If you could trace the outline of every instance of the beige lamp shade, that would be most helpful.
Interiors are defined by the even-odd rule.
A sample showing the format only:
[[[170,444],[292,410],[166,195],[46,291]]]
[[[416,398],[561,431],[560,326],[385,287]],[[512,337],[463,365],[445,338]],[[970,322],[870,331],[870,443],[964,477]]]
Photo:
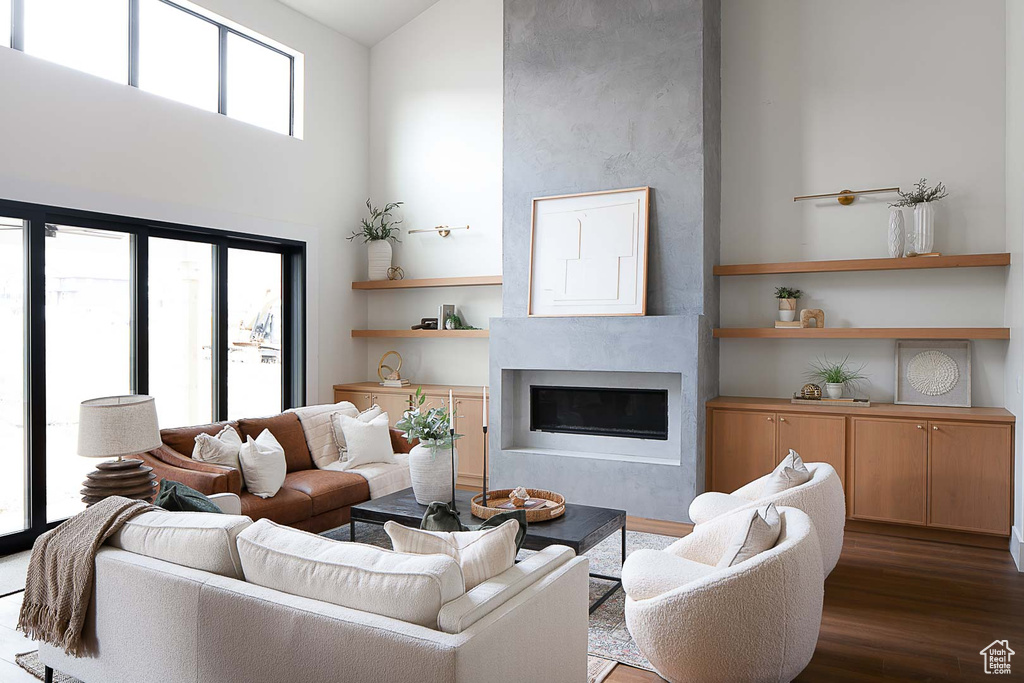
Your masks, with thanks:
[[[91,399],[81,403],[79,425],[78,456],[94,458],[109,458],[133,455],[158,448],[161,443],[154,397],[141,395],[126,395]]]

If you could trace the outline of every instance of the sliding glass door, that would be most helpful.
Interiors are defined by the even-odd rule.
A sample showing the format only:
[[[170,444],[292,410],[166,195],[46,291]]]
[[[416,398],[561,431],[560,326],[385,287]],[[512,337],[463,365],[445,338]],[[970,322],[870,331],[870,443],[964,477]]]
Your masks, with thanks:
[[[23,220],[0,217],[0,535],[25,530],[28,520],[26,489],[26,420],[25,325],[25,224]]]
[[[82,481],[97,462],[77,456],[79,404],[89,398],[132,393],[154,395],[161,427],[187,426],[236,417],[268,415],[305,402],[304,243],[294,241],[0,200],[0,555],[29,547],[37,536],[85,507],[81,500]]]

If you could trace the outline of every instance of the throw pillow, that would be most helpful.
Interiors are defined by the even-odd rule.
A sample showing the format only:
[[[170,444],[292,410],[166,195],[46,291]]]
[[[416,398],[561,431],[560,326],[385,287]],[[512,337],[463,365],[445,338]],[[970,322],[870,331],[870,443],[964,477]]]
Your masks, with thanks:
[[[467,591],[487,580],[502,573],[513,566],[516,554],[516,535],[520,527],[516,520],[510,520],[495,528],[476,531],[454,532],[433,532],[406,527],[391,521],[385,523],[385,531],[391,539],[394,551],[415,554],[444,554],[456,560],[462,569],[465,586]]]
[[[313,469],[314,465],[305,437],[301,423],[297,415],[293,413],[284,413],[264,418],[247,418],[238,420],[238,427],[243,440],[250,435],[255,439],[265,430],[269,430],[284,450],[288,472],[292,472]]]
[[[383,412],[379,405],[375,404],[368,409],[357,414],[351,414],[350,411],[337,411],[331,415],[331,422],[332,432],[335,444],[340,454],[340,460],[344,462],[348,457],[346,440],[341,425],[341,416],[344,415],[358,419],[363,422],[369,422],[381,415]]]
[[[802,484],[810,480],[811,474],[797,452],[791,449],[788,454],[773,471],[766,482],[759,497],[768,497]]]
[[[354,417],[359,414],[355,406],[349,402],[343,401],[336,404],[310,406],[291,409],[285,412],[292,412],[297,415],[301,424],[310,453],[317,468],[322,469],[340,459],[341,453],[333,434],[332,414],[337,413],[343,413]]]
[[[396,462],[390,438],[389,417],[387,413],[382,413],[368,422],[340,414],[338,418],[347,446],[348,457],[342,464],[342,471],[372,463],[385,463],[392,464]]]
[[[240,469],[239,458],[239,451],[242,445],[242,441],[237,431],[232,426],[225,426],[215,437],[205,433],[201,433],[195,437],[195,443],[192,453],[192,459],[197,461],[228,466],[236,469]]]
[[[204,494],[182,483],[166,479],[162,479],[158,493],[153,504],[168,511],[183,512],[199,512],[222,513],[219,507]]]
[[[749,511],[748,522],[739,529],[717,565],[719,568],[730,567],[749,559],[764,551],[774,547],[781,533],[781,523],[780,514],[773,503],[762,509],[755,508]]]
[[[261,498],[272,498],[281,488],[286,478],[287,468],[284,449],[270,431],[266,429],[254,440],[250,435],[240,449],[239,457],[244,481],[249,492]]]

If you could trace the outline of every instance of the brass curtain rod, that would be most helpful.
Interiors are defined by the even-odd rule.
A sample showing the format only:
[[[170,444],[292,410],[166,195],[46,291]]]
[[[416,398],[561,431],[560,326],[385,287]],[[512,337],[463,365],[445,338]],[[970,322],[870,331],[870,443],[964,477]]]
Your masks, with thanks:
[[[794,197],[794,202],[817,199],[833,198],[837,198],[841,204],[846,205],[850,204],[857,195],[899,192],[900,187],[891,187],[889,188],[883,188],[855,191],[845,190],[835,193],[818,194],[812,195]]]

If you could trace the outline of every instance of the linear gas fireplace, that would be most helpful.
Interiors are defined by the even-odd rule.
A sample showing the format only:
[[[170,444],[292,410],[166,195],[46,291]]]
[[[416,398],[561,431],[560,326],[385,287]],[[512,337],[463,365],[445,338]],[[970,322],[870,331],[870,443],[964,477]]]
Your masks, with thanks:
[[[668,390],[620,388],[557,386],[530,386],[530,430],[536,432],[619,437],[638,439],[667,440],[669,435],[668,414]]]

